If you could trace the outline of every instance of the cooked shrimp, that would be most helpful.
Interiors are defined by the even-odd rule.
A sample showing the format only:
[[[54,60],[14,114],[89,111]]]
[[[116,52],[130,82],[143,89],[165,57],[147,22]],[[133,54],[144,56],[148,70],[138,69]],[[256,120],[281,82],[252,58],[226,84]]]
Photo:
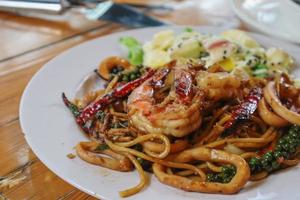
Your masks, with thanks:
[[[196,78],[197,82],[197,86],[201,89],[205,90],[207,94],[206,97],[210,100],[216,101],[224,99],[229,99],[235,96],[240,88],[241,84],[241,80],[237,78],[238,77],[229,73],[225,72],[210,73],[205,71],[201,71],[197,74]]]
[[[170,69],[166,68],[157,72],[154,76],[132,92],[128,99],[128,109],[130,123],[141,131],[148,133],[152,133],[170,135],[177,137],[182,137],[196,130],[201,124],[202,119],[200,109],[202,97],[202,93],[194,88],[192,84],[193,78],[191,74],[187,71],[182,69]],[[174,76],[175,81],[169,93],[162,102],[158,102],[155,98],[155,94],[158,90],[164,88],[167,76]]]
[[[191,162],[196,160],[205,161],[217,162],[227,164],[233,164],[236,168],[236,174],[229,183],[222,183],[193,180],[181,176],[168,174],[165,172],[166,168],[162,165],[155,163],[153,165],[153,171],[155,175],[159,180],[161,182],[177,188],[179,188],[187,191],[191,191],[209,193],[217,193],[230,194],[238,192],[246,183],[250,176],[250,172],[249,167],[246,161],[240,156],[233,154],[228,153],[224,151],[218,150],[214,150],[207,148],[201,147],[191,149],[187,150],[169,158],[174,162],[180,162],[184,163]]]

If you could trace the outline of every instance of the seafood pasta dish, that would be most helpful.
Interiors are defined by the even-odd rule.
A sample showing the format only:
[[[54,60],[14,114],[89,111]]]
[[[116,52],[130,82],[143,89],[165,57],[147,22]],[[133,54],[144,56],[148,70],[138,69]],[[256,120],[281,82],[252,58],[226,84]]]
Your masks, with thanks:
[[[274,172],[281,169],[297,165],[299,161],[298,155],[300,148],[300,81],[291,75],[294,65],[294,59],[280,47],[267,48],[260,45],[246,33],[239,30],[229,30],[217,35],[203,34],[187,28],[178,34],[171,30],[165,30],[154,34],[151,40],[143,43],[132,37],[123,37],[118,41],[127,53],[127,58],[113,55],[100,61],[95,73],[107,83],[103,89],[86,93],[83,98],[68,99],[64,93],[62,94],[63,102],[73,115],[78,126],[89,139],[78,143],[76,147],[77,156],[88,163],[123,172],[129,172],[136,169],[140,177],[139,184],[119,192],[121,197],[126,197],[134,194],[149,186],[149,173],[151,173],[163,184],[187,191],[206,193],[234,194],[240,191],[248,181],[256,181],[266,178]]]

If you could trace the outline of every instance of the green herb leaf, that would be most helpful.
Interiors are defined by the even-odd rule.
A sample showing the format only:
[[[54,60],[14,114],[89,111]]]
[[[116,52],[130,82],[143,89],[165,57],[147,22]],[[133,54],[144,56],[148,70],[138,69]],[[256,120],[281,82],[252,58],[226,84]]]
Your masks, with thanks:
[[[131,147],[131,148],[135,150],[140,151],[142,152],[143,150],[143,146],[141,144],[137,144]]]
[[[106,113],[104,111],[101,110],[97,112],[96,115],[95,115],[98,120],[101,120],[99,121],[103,123],[106,115]]]
[[[257,77],[265,78],[269,76],[268,71],[268,66],[267,66],[263,64],[257,64],[253,69],[253,75]]]
[[[109,147],[107,144],[99,144],[95,149],[95,151],[103,151],[110,148]]]
[[[152,170],[151,165],[152,167],[152,162],[151,162],[147,160],[145,160],[139,157],[137,157],[137,160],[141,165],[143,169],[149,172],[153,171]]]
[[[79,116],[80,115],[80,111],[79,109],[75,104],[68,100],[68,98],[64,95],[66,94],[62,93],[62,98],[64,103],[68,108],[74,116],[75,118]]]
[[[127,48],[129,53],[128,54],[128,58],[131,64],[135,65],[139,65],[143,63],[143,50],[141,45],[135,38],[131,37],[121,37],[120,40],[121,45],[122,45]]]
[[[187,27],[184,29],[184,32],[193,32],[195,30],[191,29],[193,28]]]
[[[257,64],[254,68],[255,70],[262,69],[268,70],[268,66],[267,66],[263,64]]]

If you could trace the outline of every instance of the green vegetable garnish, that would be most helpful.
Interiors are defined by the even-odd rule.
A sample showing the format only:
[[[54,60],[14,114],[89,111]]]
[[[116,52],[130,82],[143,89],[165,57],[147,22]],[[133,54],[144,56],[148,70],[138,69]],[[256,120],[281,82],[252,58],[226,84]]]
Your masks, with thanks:
[[[248,162],[251,173],[252,174],[258,173],[264,170],[271,172],[276,170],[281,167],[281,163],[283,159],[289,159],[297,150],[300,146],[300,126],[293,125],[289,130],[287,134],[283,135],[279,140],[274,150],[267,152],[260,157],[255,157],[251,158]],[[207,181],[212,182],[229,183],[234,176],[236,172],[235,166],[222,166],[222,172],[218,173],[207,173]]]
[[[142,152],[143,150],[143,146],[140,144],[135,144],[137,145],[133,145],[131,148],[138,151]]]
[[[78,108],[75,104],[70,104],[69,108],[71,112],[72,112],[75,117],[79,116],[80,114],[80,112]]]
[[[261,64],[257,64],[252,70],[253,70],[253,75],[257,77],[265,78],[268,77],[268,67],[266,65],[259,63]]]
[[[231,166],[222,166],[222,172],[218,173],[208,173],[207,176],[207,181],[212,182],[229,183],[233,177],[234,177],[236,173],[236,169],[235,167],[230,165]]]
[[[203,52],[200,52],[199,58],[202,58],[210,56],[209,55],[209,53],[205,51],[201,51]]]
[[[285,159],[289,159],[296,151],[300,146],[300,126],[293,125],[290,129],[289,129],[287,134],[283,135],[279,140],[275,148],[275,150],[267,152],[260,157],[259,158],[255,157],[250,159],[248,162],[251,172],[252,173],[257,173],[262,171],[263,170],[270,172],[274,171],[280,168],[281,164],[280,160]]]
[[[95,149],[95,151],[102,151],[110,148],[109,147],[107,144],[99,144]]]
[[[109,126],[112,128],[118,129],[116,128],[121,128],[120,124],[118,123],[120,122],[117,122],[112,124]]]
[[[70,101],[68,99],[65,95],[65,93],[62,93],[62,98],[64,103],[68,108],[74,116],[74,117],[78,117],[80,114],[81,113],[78,107],[76,106],[78,105],[76,105]]]
[[[125,74],[124,76],[123,74],[122,81],[127,82],[129,81],[128,75]]]
[[[126,71],[122,73],[121,72],[121,76],[120,80],[122,81],[129,82],[127,81],[132,81],[138,78],[140,78],[141,74],[143,74],[145,70],[144,71],[143,65],[136,65],[134,69],[130,71]]]
[[[96,115],[95,115],[98,120],[100,120],[100,122],[104,122],[105,117],[106,115],[104,111],[101,110],[97,112]]]
[[[129,53],[128,54],[128,58],[130,63],[134,65],[139,65],[143,63],[143,51],[142,46],[135,38],[131,37],[121,37],[120,40],[121,45],[122,45],[127,48]]]
[[[262,70],[260,69],[266,69],[267,71],[268,67],[266,65],[262,64],[257,64],[254,68],[254,70],[260,70],[258,69]]]
[[[184,29],[184,32],[193,32],[195,30],[191,29],[193,28],[187,27]]]
[[[122,121],[124,122],[119,122],[119,124],[120,126],[125,128],[128,127],[128,121]]]
[[[143,158],[137,157],[137,160],[141,165],[143,169],[149,172],[152,172],[152,167],[151,169],[152,163],[150,161],[142,159]]]

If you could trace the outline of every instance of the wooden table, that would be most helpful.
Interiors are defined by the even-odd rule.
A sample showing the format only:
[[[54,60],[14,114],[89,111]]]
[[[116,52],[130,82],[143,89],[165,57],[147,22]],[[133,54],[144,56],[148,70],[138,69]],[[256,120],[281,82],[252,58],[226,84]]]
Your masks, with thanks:
[[[61,52],[79,43],[114,32],[128,29],[128,27],[102,21],[89,21],[81,14],[76,10],[71,10],[60,16],[51,16],[43,14],[37,14],[25,12],[26,16],[5,12],[0,12],[0,199],[20,200],[25,199],[94,199],[94,198],[80,191],[61,179],[49,170],[36,156],[31,150],[24,138],[19,121],[19,104],[22,93],[26,85],[34,74],[47,62]],[[167,20],[175,24],[194,25],[212,24],[217,25],[221,20],[237,21],[228,4],[228,0],[196,0],[174,1],[165,1],[175,6],[175,11],[168,13],[149,13],[162,19]],[[5,185],[5,180],[12,180],[11,185]],[[136,0],[131,3],[145,3],[145,1],[138,1]],[[159,1],[146,1],[148,4],[156,3]]]

